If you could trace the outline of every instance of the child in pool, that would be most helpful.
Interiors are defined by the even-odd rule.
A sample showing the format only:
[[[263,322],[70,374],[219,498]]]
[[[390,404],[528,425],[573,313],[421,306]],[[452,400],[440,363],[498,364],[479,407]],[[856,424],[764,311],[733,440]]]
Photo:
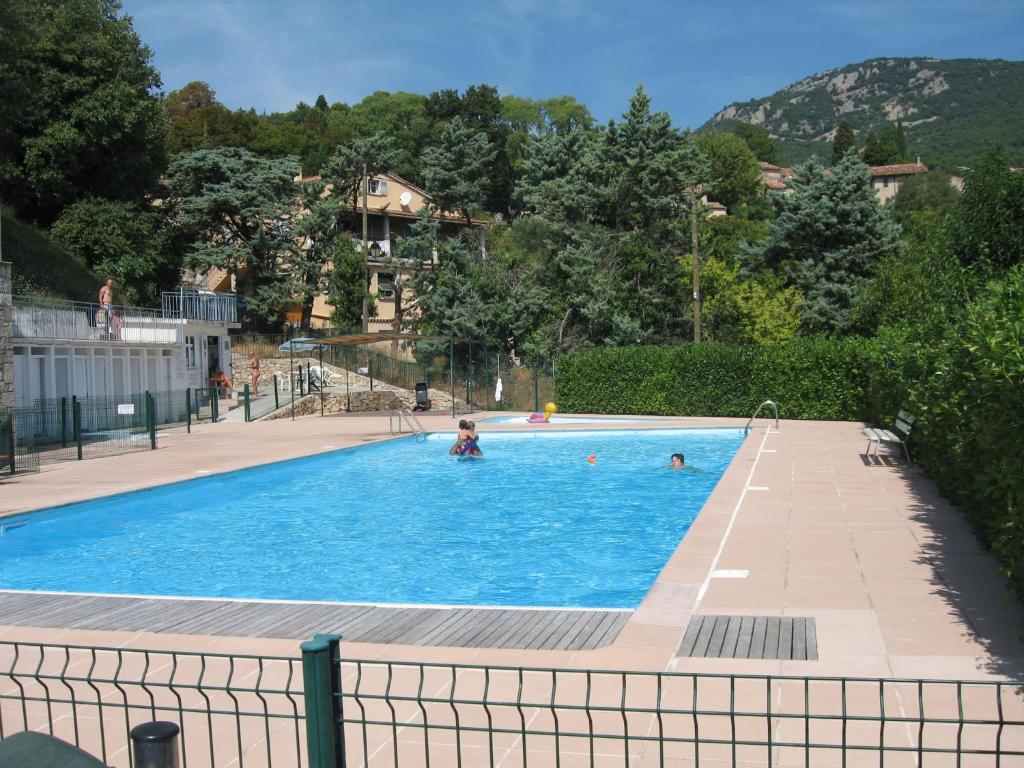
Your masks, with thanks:
[[[460,431],[456,442],[451,448],[449,452],[449,456],[469,456],[482,457],[482,453],[477,445],[478,439],[474,421],[460,420],[459,425]]]

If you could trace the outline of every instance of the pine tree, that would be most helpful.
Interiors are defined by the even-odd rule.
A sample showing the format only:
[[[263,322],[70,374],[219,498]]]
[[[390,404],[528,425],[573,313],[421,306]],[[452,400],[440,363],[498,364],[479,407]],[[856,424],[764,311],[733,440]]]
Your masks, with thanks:
[[[884,146],[880,138],[874,131],[870,131],[866,137],[863,156],[863,162],[870,166],[884,165],[888,163],[887,154]]]
[[[872,276],[880,258],[901,253],[900,228],[892,220],[890,210],[878,204],[866,167],[854,153],[847,153],[830,173],[814,158],[798,168],[798,175],[791,185],[792,194],[776,197],[777,215],[765,240],[744,250],[743,257],[748,272],[770,267],[781,269],[789,282],[803,293],[804,332],[837,335],[847,332],[853,323],[851,308],[857,294]]]
[[[832,151],[831,164],[836,165],[849,150],[856,147],[856,140],[854,132],[850,125],[844,120],[838,124],[833,142]]]
[[[485,134],[470,127],[462,117],[456,117],[444,127],[438,145],[428,148],[423,155],[423,175],[434,205],[441,210],[458,213],[470,224],[474,215],[482,212],[490,185],[489,175],[496,151]]]

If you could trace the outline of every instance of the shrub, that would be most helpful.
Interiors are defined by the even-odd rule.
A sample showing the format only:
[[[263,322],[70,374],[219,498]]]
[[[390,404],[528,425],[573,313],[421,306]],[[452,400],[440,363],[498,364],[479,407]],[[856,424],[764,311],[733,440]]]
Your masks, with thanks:
[[[896,352],[875,340],[798,338],[784,344],[764,346],[709,344],[662,347],[598,348],[564,357],[559,362],[556,388],[558,403],[565,410],[579,412],[672,415],[749,416],[760,402],[768,398],[780,403],[780,417],[799,419],[852,419],[875,418],[877,413],[895,409],[901,393],[897,387],[880,388],[879,396],[869,399],[864,396],[870,382],[890,379],[885,356]]]

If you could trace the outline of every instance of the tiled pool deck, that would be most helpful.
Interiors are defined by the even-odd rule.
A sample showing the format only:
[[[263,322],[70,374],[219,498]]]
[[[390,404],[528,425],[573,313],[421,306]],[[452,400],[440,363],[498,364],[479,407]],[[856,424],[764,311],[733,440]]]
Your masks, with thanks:
[[[877,466],[866,463],[860,424],[833,422],[783,422],[778,432],[762,420],[746,441],[686,537],[681,542],[645,599],[610,644],[595,650],[538,650],[356,643],[342,642],[347,657],[540,666],[776,674],[971,679],[1024,677],[1024,612],[1009,594],[992,558],[980,547],[962,518],[915,469],[896,461]],[[0,515],[115,493],[367,442],[386,436],[388,417],[340,416],[250,424],[201,425],[188,437],[173,434],[161,439],[161,450],[56,466],[0,485]],[[814,618],[816,624],[818,660],[808,661],[676,657],[676,652],[692,614]],[[294,638],[175,634],[173,625],[152,631],[98,631],[63,627],[59,610],[38,627],[0,618],[0,639],[119,646],[295,655],[298,643]],[[742,426],[744,420],[700,418],[675,420],[677,427]],[[453,421],[442,414],[422,418],[427,430],[452,429]],[[523,429],[522,425],[482,425],[481,430]],[[572,424],[539,427],[548,430],[580,428]],[[594,429],[621,427],[595,423]]]

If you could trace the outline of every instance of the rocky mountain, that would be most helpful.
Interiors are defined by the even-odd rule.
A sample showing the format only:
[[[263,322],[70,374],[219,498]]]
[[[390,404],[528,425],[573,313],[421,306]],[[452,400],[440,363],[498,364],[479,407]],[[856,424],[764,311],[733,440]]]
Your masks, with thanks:
[[[705,127],[724,129],[742,121],[765,127],[776,139],[781,155],[787,162],[797,162],[816,152],[827,157],[837,123],[845,119],[854,129],[861,145],[869,130],[881,128],[886,121],[901,120],[906,130],[911,154],[920,153],[925,162],[953,173],[995,142],[1007,148],[1014,162],[1024,162],[1024,62],[972,59],[878,58],[815,74],[763,98],[730,104],[713,116]]]

